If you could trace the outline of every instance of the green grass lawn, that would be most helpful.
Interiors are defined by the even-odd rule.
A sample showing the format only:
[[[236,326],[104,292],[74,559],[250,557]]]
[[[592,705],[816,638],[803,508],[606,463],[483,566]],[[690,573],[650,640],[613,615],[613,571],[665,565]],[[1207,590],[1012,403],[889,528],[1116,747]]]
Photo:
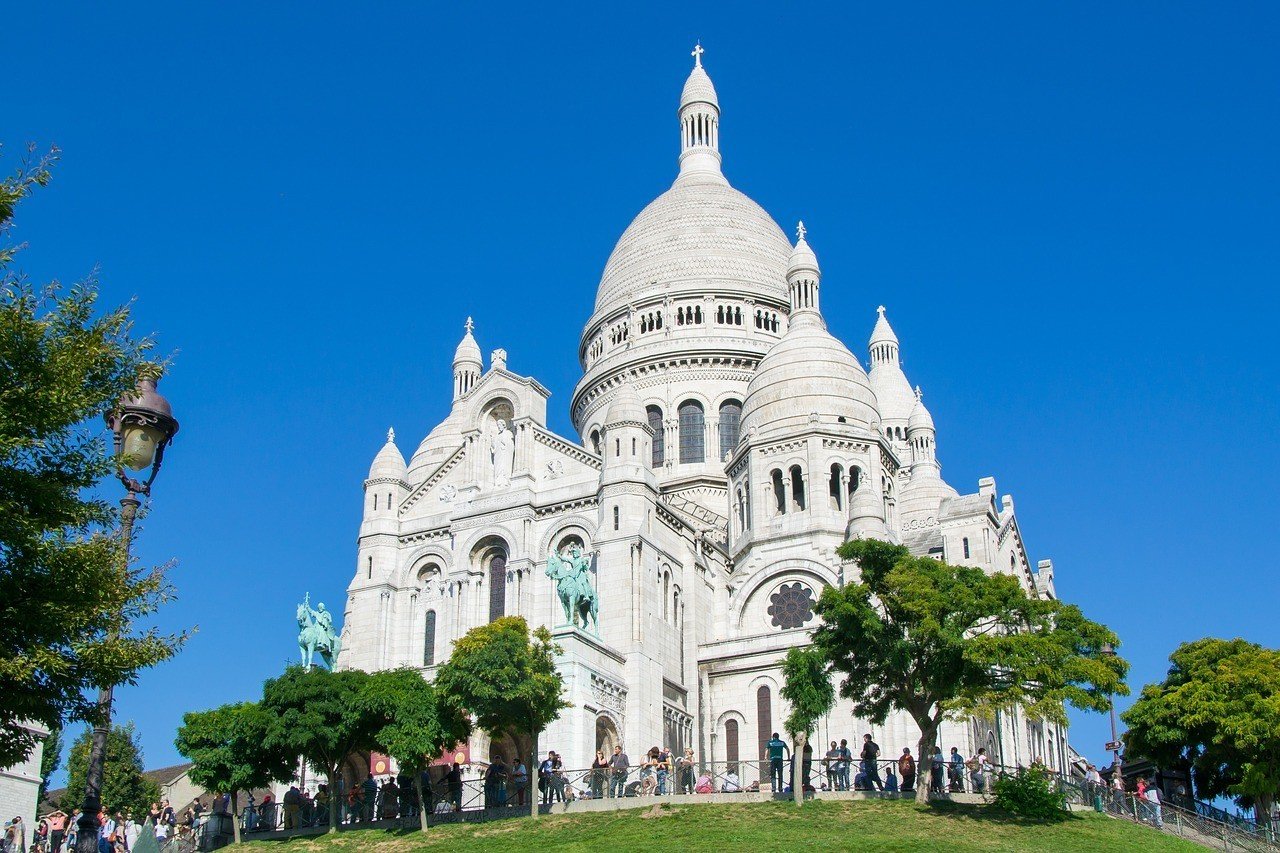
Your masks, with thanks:
[[[433,826],[426,835],[415,831],[356,830],[333,836],[255,842],[248,847],[258,853],[412,853],[416,851],[591,851],[667,850],[730,853],[801,850],[967,851],[1088,851],[1196,851],[1204,849],[1146,828],[1092,813],[1076,813],[1055,824],[1030,823],[1006,817],[985,806],[942,804],[922,808],[909,801],[866,800],[862,801],[812,801],[800,809],[784,801],[737,805],[664,805],[657,809],[547,816],[534,823],[527,816],[478,824]]]

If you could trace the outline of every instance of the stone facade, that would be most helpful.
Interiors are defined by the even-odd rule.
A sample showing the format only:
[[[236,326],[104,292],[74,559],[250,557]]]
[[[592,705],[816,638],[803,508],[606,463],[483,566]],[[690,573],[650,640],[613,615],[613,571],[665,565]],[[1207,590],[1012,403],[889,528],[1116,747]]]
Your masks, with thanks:
[[[40,770],[43,753],[43,742],[40,742],[24,762],[0,770],[0,813],[5,824],[17,815],[23,819],[26,845],[31,844],[36,825],[37,804],[41,781]],[[42,727],[31,722],[26,727],[43,739],[49,733]]]
[[[569,407],[577,438],[557,436],[546,427],[547,389],[508,367],[506,351],[495,350],[486,370],[470,319],[454,358],[453,409],[405,462],[391,433],[366,479],[356,570],[348,589],[339,666],[372,670],[413,665],[430,678],[466,630],[506,614],[553,628],[571,707],[545,734],[542,745],[560,751],[569,767],[587,767],[596,748],[622,743],[634,758],[652,746],[691,747],[706,761],[755,760],[761,743],[786,719],[778,664],[788,648],[805,643],[815,621],[810,607],[824,586],[845,583],[858,569],[838,559],[835,549],[853,535],[898,540],[918,554],[1016,575],[1032,595],[1054,596],[1051,563],[1032,571],[1009,496],[998,500],[994,480],[984,479],[974,494],[960,495],[940,477],[934,421],[901,370],[897,339],[881,307],[868,346],[869,370],[826,330],[820,308],[821,273],[802,226],[794,247],[766,211],[729,185],[721,170],[718,98],[699,60],[681,96],[679,173],[672,187],[638,214],[609,258],[579,348],[583,372]],[[970,754],[982,745],[1011,764],[1038,758],[1057,767],[1065,761],[1066,732],[1030,723],[1015,710],[995,720],[945,726],[941,742]],[[600,633],[567,625],[546,563],[573,543],[591,553],[591,580],[599,599]],[[878,728],[854,719],[843,701],[815,735],[823,741],[872,732],[889,756],[917,743],[916,727],[903,715]],[[481,735],[471,746],[481,760],[494,748]]]

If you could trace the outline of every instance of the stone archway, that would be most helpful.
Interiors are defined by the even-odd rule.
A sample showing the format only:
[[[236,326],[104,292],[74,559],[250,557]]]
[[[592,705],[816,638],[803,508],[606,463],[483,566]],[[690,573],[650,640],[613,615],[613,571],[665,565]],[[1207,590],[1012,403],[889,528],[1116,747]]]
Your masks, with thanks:
[[[606,759],[611,756],[615,746],[621,745],[621,739],[615,721],[606,714],[600,714],[596,717],[595,726],[595,748],[604,753]]]

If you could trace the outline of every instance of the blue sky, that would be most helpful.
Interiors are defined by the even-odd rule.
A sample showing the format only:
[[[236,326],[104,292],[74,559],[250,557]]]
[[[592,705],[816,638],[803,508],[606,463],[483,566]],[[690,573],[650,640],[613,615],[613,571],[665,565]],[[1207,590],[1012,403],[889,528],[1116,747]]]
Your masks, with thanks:
[[[0,132],[9,169],[28,140],[64,149],[54,184],[20,209],[17,236],[32,243],[21,262],[33,278],[74,280],[98,266],[107,303],[136,299],[137,324],[176,356],[163,388],[182,422],[138,544],[144,560],[170,560],[180,599],[162,614],[165,627],[200,627],[181,655],[119,692],[118,717],[139,723],[149,766],[178,761],[172,742],[182,712],[252,697],[296,653],[293,608],[305,590],[339,610],[354,563],[363,476],[392,424],[407,455],[447,410],[452,352],[469,313],[484,351],[505,346],[514,371],[533,374],[551,390],[551,427],[566,434],[579,335],[606,257],[629,220],[675,177],[677,100],[697,37],[721,97],[725,174],[788,229],[802,217],[824,270],[824,310],[832,330],[862,355],[880,302],[888,306],[911,382],[921,384],[937,423],[944,476],[964,492],[988,474],[1015,499],[1032,559],[1054,558],[1059,593],[1120,632],[1136,686],[1161,677],[1177,642],[1214,634],[1278,645],[1275,528],[1279,364],[1273,346],[1280,249],[1280,6],[1269,3],[882,4],[574,5],[317,4],[27,4],[6,12],[8,82]],[[1099,760],[1109,725],[1102,715],[1075,715],[1074,745]]]

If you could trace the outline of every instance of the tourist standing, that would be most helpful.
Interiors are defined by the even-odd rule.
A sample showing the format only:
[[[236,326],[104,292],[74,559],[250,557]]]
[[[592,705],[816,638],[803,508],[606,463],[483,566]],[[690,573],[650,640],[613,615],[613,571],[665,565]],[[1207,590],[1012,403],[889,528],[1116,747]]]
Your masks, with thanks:
[[[551,784],[553,797],[555,801],[562,802],[565,800],[565,791],[566,779],[564,774],[562,757],[557,753],[553,751],[552,755],[551,778]]]
[[[49,836],[49,845],[50,853],[60,853],[65,834],[67,823],[67,814],[60,810],[55,810],[52,814],[48,816]]]
[[[455,761],[452,766],[447,775],[447,786],[451,803],[455,812],[460,812],[462,808],[462,793],[463,785],[461,771],[461,765]]]
[[[591,780],[590,789],[592,798],[601,798],[603,795],[608,765],[608,762],[602,750],[597,750],[591,768]]]
[[[850,790],[850,768],[852,760],[852,753],[848,746],[846,739],[841,739],[839,748],[840,754],[840,760],[838,765],[839,775],[838,781],[840,790]]]
[[[365,781],[362,784],[364,798],[362,819],[365,821],[371,821],[376,813],[375,809],[378,791],[378,785],[371,772],[369,772]]]
[[[525,800],[528,778],[528,770],[518,756],[513,761],[511,775],[517,804],[521,806],[525,805]],[[510,796],[507,801],[510,803]]]
[[[837,742],[834,740],[830,742],[830,746],[823,759],[827,781],[827,789],[833,791],[839,789],[839,762],[841,755]]]
[[[935,745],[930,761],[930,793],[942,793],[945,763],[945,759],[940,746]]]
[[[282,801],[284,810],[283,821],[283,828],[287,830],[298,828],[298,818],[301,808],[301,794],[296,784],[292,784],[283,796]]]
[[[949,785],[951,792],[964,793],[964,770],[965,762],[963,756],[959,751],[957,747],[952,747],[949,762],[950,765],[948,769]]]
[[[505,799],[503,795],[503,786],[508,772],[502,755],[496,755],[493,760],[485,771],[484,780],[484,803],[486,808],[492,808],[505,805]]]
[[[609,792],[611,797],[625,797],[626,780],[629,770],[629,758],[622,750],[621,745],[614,747],[614,753],[609,760],[609,766],[611,773]]]
[[[656,788],[656,771],[659,751],[656,746],[650,749],[641,765],[640,778],[640,795],[644,796],[652,794]]]
[[[864,735],[864,743],[861,753],[862,770],[865,775],[865,782],[869,790],[873,785],[877,791],[884,791],[884,786],[879,776],[878,763],[879,747],[869,733]]]
[[[677,793],[693,794],[695,790],[695,756],[692,748],[686,748],[683,757],[678,760],[677,786]]]
[[[669,793],[668,786],[672,768],[671,750],[664,745],[658,755],[657,772],[657,793],[660,795],[665,795]]]
[[[898,767],[901,780],[900,790],[905,793],[913,791],[916,777],[916,763],[914,758],[911,753],[910,748],[904,748],[902,756],[898,759]]]
[[[782,792],[784,788],[784,761],[791,751],[786,743],[780,739],[778,732],[773,732],[772,737],[766,744],[766,748],[770,771],[770,783],[774,793]]]
[[[971,777],[971,789],[973,793],[985,793],[988,768],[989,763],[985,752],[985,748],[979,748],[972,762]]]

